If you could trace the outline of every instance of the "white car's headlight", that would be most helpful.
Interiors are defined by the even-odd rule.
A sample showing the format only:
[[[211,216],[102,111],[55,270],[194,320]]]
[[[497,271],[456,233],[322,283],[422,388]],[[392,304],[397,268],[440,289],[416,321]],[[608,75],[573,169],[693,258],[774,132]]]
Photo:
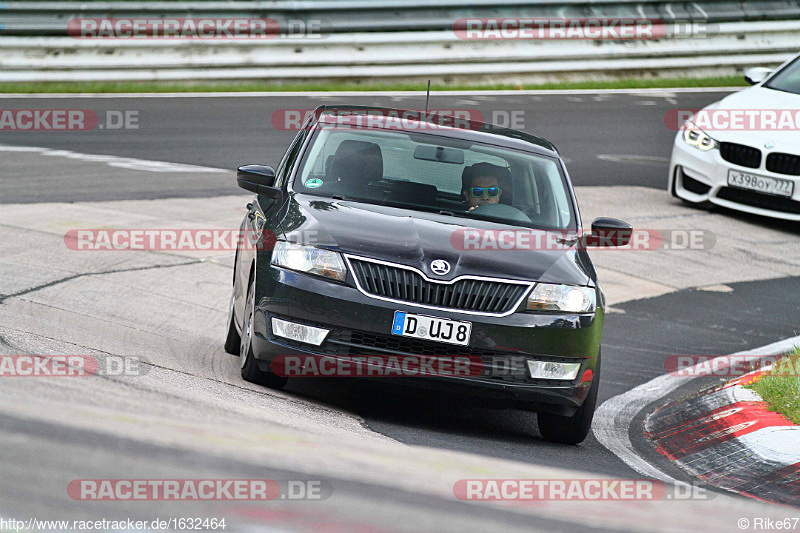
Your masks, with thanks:
[[[696,125],[691,122],[686,122],[683,126],[683,131],[682,136],[684,141],[688,144],[702,151],[708,151],[715,148],[718,148],[718,142],[700,129]]]
[[[527,311],[557,311],[571,313],[589,313],[595,311],[596,301],[595,288],[554,284],[538,283],[528,298],[527,305]]]
[[[320,248],[282,241],[278,241],[275,246],[272,257],[271,264],[292,270],[320,276],[339,281],[346,281],[346,269],[343,258],[339,253]]]

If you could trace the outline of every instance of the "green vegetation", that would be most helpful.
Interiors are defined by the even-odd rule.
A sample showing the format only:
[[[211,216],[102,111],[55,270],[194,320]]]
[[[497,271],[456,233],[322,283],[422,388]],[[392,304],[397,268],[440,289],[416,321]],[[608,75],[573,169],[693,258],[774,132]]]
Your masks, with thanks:
[[[797,424],[800,424],[800,348],[796,348],[794,353],[780,359],[772,368],[769,373],[763,376],[757,381],[747,386],[760,395],[767,403],[771,410],[779,412]]]
[[[79,82],[77,83],[0,83],[0,93],[126,93],[149,92],[275,92],[314,91],[322,92],[335,91],[425,91],[425,84],[400,83],[396,84],[316,83],[279,85],[262,82],[222,82],[218,83],[202,82],[195,83],[187,82],[176,83],[170,82],[157,83],[153,82]],[[593,81],[550,83],[538,85],[530,84],[506,84],[432,85],[432,91],[466,90],[557,90],[580,89],[628,89],[651,88],[708,87],[727,87],[742,86],[746,84],[742,76],[728,76],[726,77],[642,79],[624,79],[609,81]]]

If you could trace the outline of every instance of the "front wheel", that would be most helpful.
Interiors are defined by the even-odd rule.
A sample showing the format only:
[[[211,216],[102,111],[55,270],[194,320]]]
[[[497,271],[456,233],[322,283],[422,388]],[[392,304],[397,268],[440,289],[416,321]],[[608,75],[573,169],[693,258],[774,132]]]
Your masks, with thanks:
[[[581,407],[571,416],[565,416],[541,412],[537,416],[539,430],[543,438],[547,441],[568,444],[580,444],[588,435],[596,407],[599,386],[600,364],[600,358],[599,353],[589,392]]]
[[[240,352],[241,375],[244,380],[253,383],[266,386],[271,388],[280,389],[284,387],[288,381],[286,377],[280,376],[260,369],[254,355],[252,345],[255,302],[255,283],[252,275],[248,285],[247,299],[245,305],[245,313],[241,336]]]

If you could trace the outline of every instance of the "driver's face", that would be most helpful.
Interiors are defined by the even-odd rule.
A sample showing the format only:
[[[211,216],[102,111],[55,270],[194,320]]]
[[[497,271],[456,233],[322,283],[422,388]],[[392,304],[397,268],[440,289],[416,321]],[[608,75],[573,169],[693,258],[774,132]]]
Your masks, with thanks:
[[[498,204],[502,193],[502,189],[496,196],[492,197],[489,196],[487,189],[491,187],[499,187],[497,178],[489,176],[483,176],[473,178],[470,189],[464,190],[469,209],[486,204]],[[475,187],[484,188],[483,195],[480,197],[475,197],[471,188],[475,188]]]

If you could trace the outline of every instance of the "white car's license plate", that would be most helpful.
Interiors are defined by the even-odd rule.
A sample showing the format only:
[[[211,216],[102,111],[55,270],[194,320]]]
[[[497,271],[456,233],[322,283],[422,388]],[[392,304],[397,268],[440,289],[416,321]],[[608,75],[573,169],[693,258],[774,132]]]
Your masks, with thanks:
[[[406,313],[401,311],[395,311],[392,329],[392,334],[420,339],[466,346],[470,343],[471,323]]]
[[[792,196],[794,183],[792,181],[760,176],[733,170],[729,170],[728,179],[728,185],[735,187],[762,192],[762,193],[791,197]]]

